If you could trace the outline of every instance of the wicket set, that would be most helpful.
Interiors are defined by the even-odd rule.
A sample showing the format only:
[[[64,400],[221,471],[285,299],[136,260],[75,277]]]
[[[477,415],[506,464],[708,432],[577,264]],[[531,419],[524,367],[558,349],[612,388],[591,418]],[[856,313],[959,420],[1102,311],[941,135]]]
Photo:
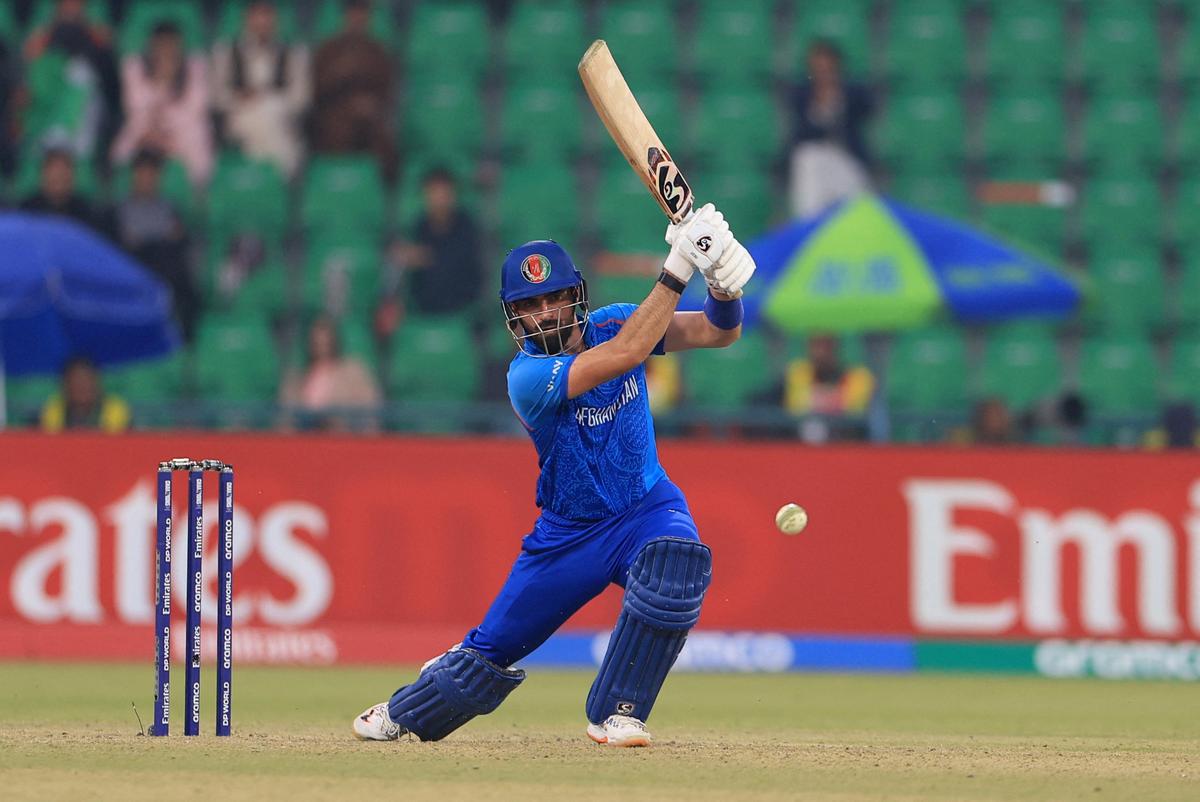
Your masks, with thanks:
[[[175,471],[187,471],[187,543],[186,650],[185,665],[186,701],[185,736],[199,736],[200,719],[201,634],[204,473],[213,472],[219,475],[217,571],[218,575],[217,624],[218,655],[217,660],[216,736],[229,736],[231,731],[233,572],[233,467],[219,460],[192,460],[184,457],[159,462],[157,474],[155,589],[155,677],[154,722],[149,729],[152,736],[167,736],[169,732],[171,694],[170,689],[173,525],[172,482]]]

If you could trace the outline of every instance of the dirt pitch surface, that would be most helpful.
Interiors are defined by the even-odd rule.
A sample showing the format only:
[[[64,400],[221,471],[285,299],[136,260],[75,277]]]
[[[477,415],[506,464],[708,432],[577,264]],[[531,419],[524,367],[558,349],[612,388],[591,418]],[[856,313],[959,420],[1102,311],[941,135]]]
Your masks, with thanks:
[[[213,691],[206,686],[203,697],[203,736],[183,739],[181,681],[170,739],[141,737],[131,701],[148,724],[153,671],[146,665],[55,665],[0,662],[0,797],[6,800],[323,799],[550,800],[593,799],[616,792],[646,800],[1190,800],[1200,800],[1200,688],[1185,684],[933,676],[685,675],[672,677],[651,721],[657,744],[648,750],[598,748],[583,736],[582,705],[592,676],[577,672],[534,672],[496,714],[476,720],[443,742],[358,743],[350,734],[351,717],[412,676],[414,670],[239,668],[234,677],[234,738],[212,736]]]

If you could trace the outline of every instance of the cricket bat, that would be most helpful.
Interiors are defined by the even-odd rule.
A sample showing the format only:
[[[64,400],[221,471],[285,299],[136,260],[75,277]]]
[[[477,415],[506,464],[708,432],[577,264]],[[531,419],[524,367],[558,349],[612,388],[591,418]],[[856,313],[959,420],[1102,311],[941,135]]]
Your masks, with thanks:
[[[692,210],[694,201],[692,190],[649,122],[627,84],[604,40],[596,40],[585,52],[578,66],[578,70],[592,104],[619,149],[670,220],[679,224]]]

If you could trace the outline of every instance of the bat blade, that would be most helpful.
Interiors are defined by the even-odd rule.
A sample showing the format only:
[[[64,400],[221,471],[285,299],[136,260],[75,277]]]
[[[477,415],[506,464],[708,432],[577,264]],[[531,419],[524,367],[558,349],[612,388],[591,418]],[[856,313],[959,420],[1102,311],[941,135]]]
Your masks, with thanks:
[[[592,104],[614,142],[670,220],[677,224],[691,212],[694,200],[692,190],[644,114],[617,65],[605,41],[597,39],[586,51],[578,65],[578,71]]]

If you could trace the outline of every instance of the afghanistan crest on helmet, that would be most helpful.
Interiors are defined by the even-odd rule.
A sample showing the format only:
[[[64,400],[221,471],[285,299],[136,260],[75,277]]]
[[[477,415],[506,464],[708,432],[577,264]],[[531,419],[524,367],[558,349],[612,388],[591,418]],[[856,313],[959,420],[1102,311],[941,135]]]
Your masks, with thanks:
[[[540,284],[549,278],[551,271],[551,264],[548,258],[540,254],[531,254],[522,261],[520,269],[524,278],[531,283]]]

